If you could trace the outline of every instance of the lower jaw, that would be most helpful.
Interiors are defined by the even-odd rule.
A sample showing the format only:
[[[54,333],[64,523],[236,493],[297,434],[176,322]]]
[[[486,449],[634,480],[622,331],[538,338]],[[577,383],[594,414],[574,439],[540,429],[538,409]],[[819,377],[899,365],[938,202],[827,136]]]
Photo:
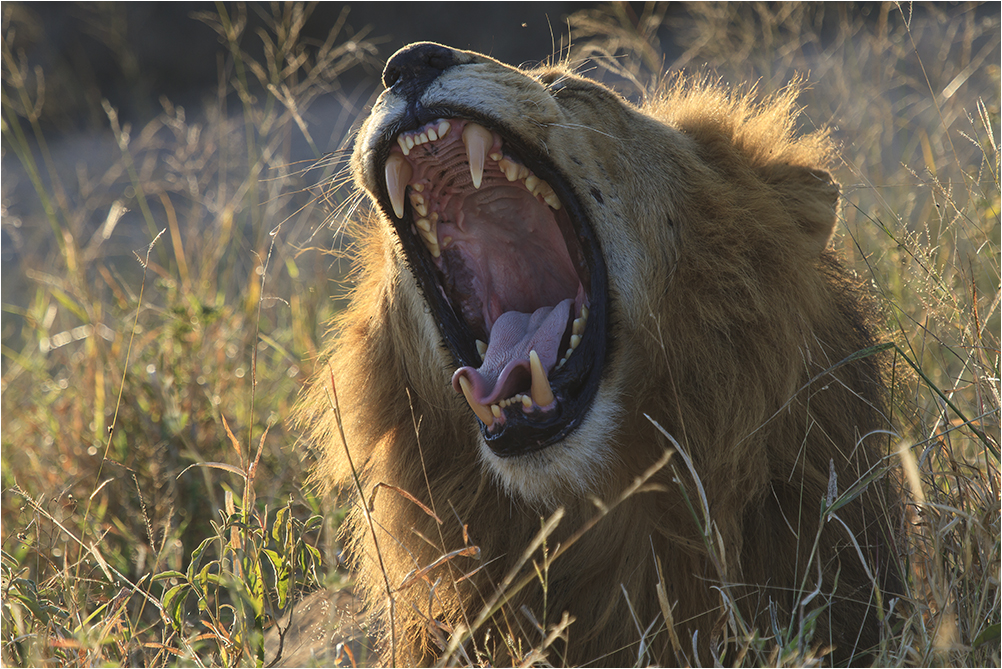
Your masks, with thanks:
[[[584,499],[601,494],[606,484],[607,471],[616,457],[612,447],[613,426],[620,415],[619,404],[609,392],[600,388],[586,417],[567,437],[539,449],[501,455],[491,449],[482,434],[478,434],[481,461],[499,486],[510,496],[542,509],[551,511],[575,499]]]

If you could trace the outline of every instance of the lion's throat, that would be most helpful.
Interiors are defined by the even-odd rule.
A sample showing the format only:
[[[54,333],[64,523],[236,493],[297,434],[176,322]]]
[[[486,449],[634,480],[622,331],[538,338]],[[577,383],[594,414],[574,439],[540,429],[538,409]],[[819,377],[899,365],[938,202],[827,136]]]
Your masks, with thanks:
[[[452,379],[455,390],[463,393],[483,421],[488,412],[499,413],[493,406],[501,408],[517,403],[526,411],[547,409],[555,402],[546,376],[556,364],[561,352],[562,341],[573,319],[575,300],[568,298],[553,306],[541,307],[530,314],[510,310],[501,315],[493,325],[482,365],[478,369],[468,366],[457,369]],[[484,420],[489,426],[494,420]],[[491,418],[501,418],[502,413]]]

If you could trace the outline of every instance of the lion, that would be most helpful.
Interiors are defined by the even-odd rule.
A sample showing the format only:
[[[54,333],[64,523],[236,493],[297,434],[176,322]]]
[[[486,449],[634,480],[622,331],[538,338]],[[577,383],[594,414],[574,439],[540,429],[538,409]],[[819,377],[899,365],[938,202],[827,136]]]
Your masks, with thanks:
[[[859,661],[879,642],[890,601],[900,590],[891,510],[897,499],[881,455],[889,436],[886,362],[879,352],[874,303],[831,249],[840,189],[827,171],[834,145],[825,130],[797,134],[796,86],[759,101],[754,87],[737,93],[706,77],[680,77],[639,105],[561,65],[519,70],[481,54],[417,42],[391,56],[382,75],[385,88],[357,135],[352,158],[353,179],[373,203],[373,216],[356,224],[358,271],[350,307],[338,318],[332,347],[302,403],[301,420],[320,451],[317,480],[357,495],[342,531],[360,593],[380,625],[384,662],[429,665],[449,653],[468,662],[502,664],[538,661],[616,665],[706,662],[758,634],[781,646],[793,639],[841,662]]]

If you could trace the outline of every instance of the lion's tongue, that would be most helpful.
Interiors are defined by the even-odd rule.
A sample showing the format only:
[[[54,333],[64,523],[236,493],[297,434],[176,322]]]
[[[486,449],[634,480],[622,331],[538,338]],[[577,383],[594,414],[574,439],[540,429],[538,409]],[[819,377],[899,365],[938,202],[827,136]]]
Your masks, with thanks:
[[[458,392],[462,392],[460,378],[465,377],[470,384],[472,397],[482,405],[488,406],[521,392],[528,392],[531,378],[529,355],[532,350],[536,351],[543,369],[547,375],[557,361],[561,341],[570,321],[575,300],[568,298],[553,307],[541,307],[531,314],[509,310],[501,315],[493,325],[483,363],[479,368],[463,367],[457,370],[452,377],[453,388]]]

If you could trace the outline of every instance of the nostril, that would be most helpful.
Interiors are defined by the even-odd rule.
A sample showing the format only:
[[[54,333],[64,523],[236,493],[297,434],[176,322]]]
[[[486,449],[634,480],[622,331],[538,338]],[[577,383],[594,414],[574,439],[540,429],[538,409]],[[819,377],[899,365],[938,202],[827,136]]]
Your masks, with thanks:
[[[446,46],[428,42],[422,42],[409,45],[399,50],[389,59],[383,73],[383,84],[387,89],[398,87],[400,93],[409,97],[422,90],[441,73],[456,64],[456,52]]]

